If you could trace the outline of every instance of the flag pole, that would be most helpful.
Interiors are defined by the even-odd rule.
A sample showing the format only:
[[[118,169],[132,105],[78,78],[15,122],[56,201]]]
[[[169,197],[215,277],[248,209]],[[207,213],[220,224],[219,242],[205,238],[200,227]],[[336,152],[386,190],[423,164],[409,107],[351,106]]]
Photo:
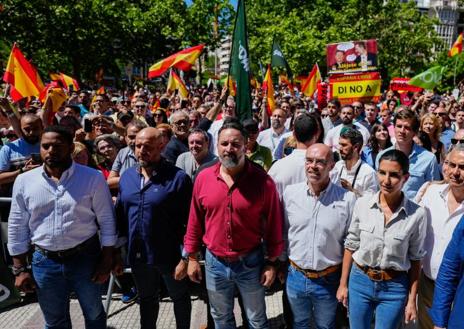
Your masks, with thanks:
[[[455,57],[454,73],[453,86],[456,87],[456,74],[457,66],[458,58],[459,54],[456,56]]]

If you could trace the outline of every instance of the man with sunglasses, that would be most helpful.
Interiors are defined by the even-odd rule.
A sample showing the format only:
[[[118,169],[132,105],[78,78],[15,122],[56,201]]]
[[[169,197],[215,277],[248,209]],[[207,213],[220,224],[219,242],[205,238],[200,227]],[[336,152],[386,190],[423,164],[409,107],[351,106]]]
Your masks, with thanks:
[[[422,264],[422,270],[419,283],[418,301],[419,319],[419,327],[425,329],[433,329],[433,324],[427,311],[431,308],[438,271],[446,249],[451,239],[454,230],[462,217],[464,210],[464,144],[460,140],[456,140],[455,145],[445,159],[446,173],[446,183],[439,184],[433,183],[428,185],[425,192],[418,202],[427,209],[429,225],[424,247],[427,252]]]
[[[454,136],[451,140],[451,145],[454,146],[454,145],[464,143],[464,129],[460,129],[458,130],[457,130]]]
[[[163,151],[163,155],[165,159],[174,164],[175,164],[179,155],[185,152],[189,151],[188,143],[189,127],[190,127],[189,120],[189,115],[184,111],[177,111],[171,115],[170,119],[173,135]]]

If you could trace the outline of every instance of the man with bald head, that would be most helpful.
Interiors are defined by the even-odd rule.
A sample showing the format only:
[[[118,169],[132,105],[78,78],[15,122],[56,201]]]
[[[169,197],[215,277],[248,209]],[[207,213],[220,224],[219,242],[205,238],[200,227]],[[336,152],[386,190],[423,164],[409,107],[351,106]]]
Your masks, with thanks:
[[[116,213],[121,236],[127,238],[128,262],[131,266],[140,299],[141,329],[155,328],[159,309],[158,292],[161,276],[164,280],[170,296],[174,303],[177,328],[190,328],[191,304],[186,279],[187,262],[182,258],[182,242],[187,221],[192,190],[192,182],[186,173],[163,158],[161,154],[163,145],[161,132],[155,128],[149,127],[141,130],[136,136],[135,145],[135,156],[139,165],[126,169],[120,179],[118,200],[116,206]]]
[[[350,223],[356,196],[351,192],[331,182],[329,174],[334,166],[334,161],[331,148],[323,144],[314,144],[307,149],[305,157],[305,172],[307,181],[286,187],[282,196],[285,216],[284,239],[287,243],[287,249],[282,258],[288,258],[289,263],[286,290],[293,316],[295,328],[310,328],[310,323],[315,322],[317,328],[335,328],[335,319],[338,301],[335,295],[339,285],[343,255],[343,244]]]

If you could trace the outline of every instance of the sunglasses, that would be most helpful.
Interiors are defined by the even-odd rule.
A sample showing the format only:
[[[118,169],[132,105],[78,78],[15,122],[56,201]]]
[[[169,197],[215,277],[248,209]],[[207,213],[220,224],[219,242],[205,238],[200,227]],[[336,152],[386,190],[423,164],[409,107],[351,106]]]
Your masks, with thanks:
[[[460,140],[453,138],[451,140],[452,145],[460,144],[464,143],[464,139],[458,139]]]

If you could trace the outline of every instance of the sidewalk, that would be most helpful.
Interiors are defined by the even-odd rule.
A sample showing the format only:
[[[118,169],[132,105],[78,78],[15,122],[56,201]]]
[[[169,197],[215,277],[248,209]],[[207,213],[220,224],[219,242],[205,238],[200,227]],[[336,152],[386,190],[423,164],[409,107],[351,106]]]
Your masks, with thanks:
[[[27,303],[6,310],[0,311],[0,329],[44,329],[43,317],[37,302]],[[140,328],[139,321],[139,307],[137,303],[123,304],[120,300],[120,294],[114,294],[109,313],[108,320],[108,329],[129,329]],[[278,329],[282,322],[282,292],[280,291],[269,296],[266,296],[267,314],[270,321],[271,329]],[[158,329],[176,329],[172,302],[167,298],[160,303],[159,315],[157,325]],[[192,300],[192,308],[191,329],[198,329],[201,325],[206,324],[206,304],[193,295]],[[76,299],[72,299],[70,307],[71,317],[74,329],[84,329],[84,322],[79,305]],[[237,325],[240,326],[241,322],[240,309],[236,300],[234,312],[236,316]]]

